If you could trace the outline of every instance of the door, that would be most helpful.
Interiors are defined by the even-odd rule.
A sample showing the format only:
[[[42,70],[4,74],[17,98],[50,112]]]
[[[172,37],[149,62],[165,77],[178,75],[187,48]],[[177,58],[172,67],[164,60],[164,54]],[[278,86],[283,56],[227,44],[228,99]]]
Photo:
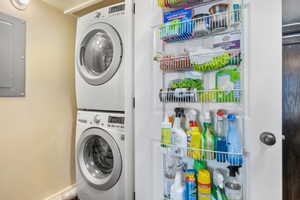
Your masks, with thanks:
[[[114,186],[118,181],[121,175],[122,169],[122,157],[118,146],[116,142],[110,134],[103,130],[99,128],[90,128],[85,131],[82,135],[79,141],[78,146],[78,154],[77,160],[80,171],[82,175],[89,184],[99,190],[108,190]]]
[[[77,64],[78,70],[84,80],[88,83],[92,85],[100,85],[105,83],[111,79],[118,70],[122,60],[123,51],[122,44],[120,37],[117,31],[111,25],[104,23],[98,23],[89,27],[83,34],[80,41],[78,53],[77,58]]]
[[[300,36],[296,34],[297,35],[290,35],[284,36],[283,43],[283,132],[285,136],[283,156],[284,156],[283,164],[284,190],[284,200],[293,200],[300,199],[300,190],[299,192],[300,184],[299,178],[300,174],[300,170],[298,166],[300,165],[300,152],[299,148],[300,140],[300,128],[299,124],[300,103],[299,99],[300,91]]]
[[[282,5],[281,0],[264,1],[258,0],[249,0],[245,3],[243,20],[245,24],[243,31],[245,31],[245,44],[244,48],[246,53],[244,62],[245,68],[245,106],[245,142],[247,173],[243,189],[245,194],[246,200],[282,200],[282,194],[282,83],[282,36],[281,32],[282,24]],[[136,157],[136,200],[155,200],[157,196],[153,193],[155,180],[153,178],[153,172],[160,173],[153,168],[158,151],[153,150],[153,140],[160,139],[162,118],[161,111],[162,107],[156,104],[157,93],[154,93],[152,89],[154,87],[156,78],[160,74],[154,69],[153,62],[153,29],[150,27],[161,23],[161,10],[155,5],[155,1],[136,0],[136,17],[135,26],[138,27],[135,32],[135,63],[136,67],[135,72],[136,82],[135,86],[136,104],[136,134],[135,139]],[[269,143],[270,140],[274,142]]]
[[[282,200],[282,13],[282,0],[265,1],[257,0],[249,0],[247,5],[248,15],[248,38],[246,38],[248,45],[247,62],[248,68],[248,88],[246,92],[248,96],[247,101],[247,113],[245,136],[246,149],[249,153],[248,158],[248,186],[247,191],[249,200],[256,200],[260,199],[269,200]],[[264,136],[263,132],[270,132],[276,140],[275,145],[269,145],[261,141],[259,137]]]

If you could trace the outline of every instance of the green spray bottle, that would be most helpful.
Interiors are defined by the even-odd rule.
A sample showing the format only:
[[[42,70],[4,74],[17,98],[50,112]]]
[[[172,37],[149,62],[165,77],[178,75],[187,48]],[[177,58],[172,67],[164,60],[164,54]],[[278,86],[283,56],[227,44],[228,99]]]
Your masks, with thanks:
[[[215,158],[215,136],[213,135],[213,131],[211,119],[210,114],[209,112],[205,112],[204,119],[203,128],[204,126],[203,134],[203,138],[204,138],[203,142],[203,146],[201,147],[204,147],[205,153],[201,155],[203,155],[203,159],[210,160],[214,160]]]

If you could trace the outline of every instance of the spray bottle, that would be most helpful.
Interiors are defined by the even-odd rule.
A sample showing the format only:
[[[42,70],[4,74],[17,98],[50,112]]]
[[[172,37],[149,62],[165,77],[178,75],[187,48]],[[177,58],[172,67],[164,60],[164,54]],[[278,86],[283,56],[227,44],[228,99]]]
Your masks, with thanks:
[[[217,151],[216,156],[217,161],[220,162],[226,162],[227,152],[227,144],[225,130],[225,111],[221,110],[218,110],[216,114],[215,133],[216,146],[215,150]]]
[[[208,160],[213,160],[215,157],[215,138],[212,132],[212,126],[210,114],[209,112],[206,112],[204,118],[204,128],[203,135],[204,143],[203,147],[206,151],[205,155],[203,157]]]
[[[185,132],[181,127],[181,118],[183,114],[184,111],[183,108],[175,108],[175,118],[174,122],[173,127],[171,130],[171,133],[172,145],[174,145],[174,153],[175,155],[180,157],[183,158],[186,156],[187,142],[187,136]]]
[[[175,179],[174,183],[171,187],[171,195],[170,193],[171,200],[184,200],[185,195],[184,190],[185,192],[185,185],[183,181],[183,176],[182,167],[178,167],[176,171]]]
[[[225,192],[227,196],[230,200],[241,200],[242,198],[242,185],[238,179],[237,176],[238,173],[239,175],[239,168],[242,166],[229,166],[229,177],[226,179],[225,184]]]

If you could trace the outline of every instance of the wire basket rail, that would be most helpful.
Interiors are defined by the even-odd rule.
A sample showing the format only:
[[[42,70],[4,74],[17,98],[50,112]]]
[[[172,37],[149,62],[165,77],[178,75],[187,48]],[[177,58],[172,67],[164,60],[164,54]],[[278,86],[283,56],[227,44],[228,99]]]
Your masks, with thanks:
[[[159,97],[161,102],[164,103],[240,103],[241,99],[241,90],[237,89],[233,90],[199,90],[192,88],[178,88],[176,89],[170,88],[166,89],[161,89],[160,92]]]

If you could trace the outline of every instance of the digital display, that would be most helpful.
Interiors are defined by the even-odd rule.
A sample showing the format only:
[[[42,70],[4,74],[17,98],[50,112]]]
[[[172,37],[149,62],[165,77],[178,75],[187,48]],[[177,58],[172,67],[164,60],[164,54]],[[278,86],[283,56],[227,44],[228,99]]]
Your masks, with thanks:
[[[124,124],[124,117],[115,117],[109,116],[108,122],[110,123],[123,124]]]
[[[112,7],[109,8],[109,14],[121,11],[125,10],[125,4],[121,4],[123,5],[120,5]]]

